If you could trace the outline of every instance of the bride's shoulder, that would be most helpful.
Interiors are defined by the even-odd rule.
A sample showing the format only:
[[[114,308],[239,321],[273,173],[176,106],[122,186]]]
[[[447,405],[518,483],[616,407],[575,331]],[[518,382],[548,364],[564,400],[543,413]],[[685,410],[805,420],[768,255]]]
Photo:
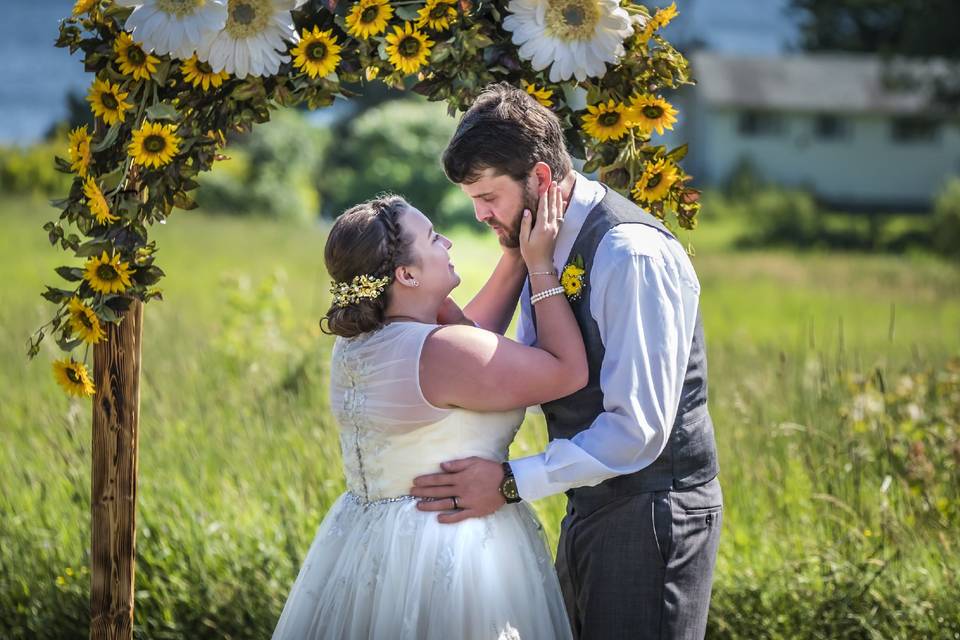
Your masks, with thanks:
[[[459,324],[453,325],[436,325],[427,338],[427,343],[437,347],[462,347],[477,344],[496,344],[499,339],[498,335],[490,331],[474,326]]]

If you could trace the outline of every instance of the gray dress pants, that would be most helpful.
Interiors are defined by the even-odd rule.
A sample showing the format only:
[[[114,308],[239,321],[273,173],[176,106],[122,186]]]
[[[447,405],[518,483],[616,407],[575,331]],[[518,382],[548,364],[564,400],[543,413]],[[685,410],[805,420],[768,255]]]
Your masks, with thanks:
[[[718,478],[691,489],[655,492],[618,497],[587,514],[578,514],[569,501],[566,515],[562,523],[556,565],[574,636],[580,640],[653,639],[703,639],[705,632],[722,519],[722,494]]]

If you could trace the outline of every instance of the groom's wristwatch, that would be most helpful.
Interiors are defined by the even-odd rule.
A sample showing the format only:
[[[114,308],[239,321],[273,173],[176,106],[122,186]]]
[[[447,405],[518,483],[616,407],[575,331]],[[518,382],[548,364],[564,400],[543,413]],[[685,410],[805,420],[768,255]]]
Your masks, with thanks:
[[[518,492],[514,474],[508,462],[503,462],[504,477],[502,481],[499,489],[508,504],[517,503],[522,500]]]

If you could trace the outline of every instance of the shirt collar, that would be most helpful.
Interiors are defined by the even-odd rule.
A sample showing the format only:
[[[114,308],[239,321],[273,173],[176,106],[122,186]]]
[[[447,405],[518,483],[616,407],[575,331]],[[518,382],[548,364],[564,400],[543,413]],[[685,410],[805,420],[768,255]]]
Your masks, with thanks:
[[[591,180],[578,172],[574,171],[575,181],[570,198],[558,236],[554,256],[554,263],[559,272],[563,267],[571,249],[590,211],[602,200],[606,193],[604,186],[599,182]]]

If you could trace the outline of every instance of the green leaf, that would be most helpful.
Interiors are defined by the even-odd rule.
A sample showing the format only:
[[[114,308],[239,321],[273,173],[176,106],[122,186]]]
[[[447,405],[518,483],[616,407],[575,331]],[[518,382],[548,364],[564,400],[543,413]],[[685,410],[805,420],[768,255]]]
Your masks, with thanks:
[[[108,322],[118,324],[122,319],[112,308],[106,305],[95,305],[94,310],[99,317]]]
[[[197,203],[189,196],[184,192],[180,191],[173,195],[173,204],[178,208],[185,210],[191,210],[197,208]]]
[[[249,79],[241,83],[232,91],[231,98],[238,100],[249,100],[255,97],[264,95],[264,89],[261,81],[257,79]]]
[[[72,169],[70,163],[66,160],[58,156],[55,156],[55,167],[57,171],[68,174],[72,173]]]
[[[420,6],[414,5],[401,5],[396,8],[396,15],[404,20],[411,21],[417,21]]]
[[[109,295],[103,297],[103,303],[117,313],[121,313],[129,309],[132,303],[133,298],[123,295]]]
[[[124,172],[123,163],[113,171],[98,178],[102,191],[111,191],[118,186],[123,176]]]
[[[110,249],[112,243],[108,240],[91,240],[79,246],[75,253],[75,257],[89,257],[99,255],[104,251]]]
[[[100,152],[112,145],[116,140],[122,125],[118,122],[111,126],[103,138],[91,147],[93,152]]]
[[[79,281],[83,279],[83,269],[66,266],[62,266],[55,269],[56,273],[66,280],[69,281]]]
[[[69,352],[84,342],[80,338],[70,339],[68,334],[66,332],[57,337],[56,341],[62,350]]]
[[[160,120],[175,122],[180,119],[180,112],[172,105],[168,103],[159,103],[146,108],[146,113],[151,121]]]
[[[161,86],[165,84],[170,72],[172,63],[172,59],[165,59],[157,67],[157,69],[152,78],[152,81]]]
[[[675,163],[679,163],[683,159],[685,158],[688,152],[689,144],[684,144],[672,150],[667,154],[667,158]]]
[[[433,64],[438,64],[449,58],[452,52],[452,48],[450,44],[446,43],[442,43],[435,46],[431,52],[430,63]]]
[[[165,274],[158,266],[151,266],[147,268],[138,270],[132,278],[139,284],[148,286],[154,284],[160,280]]]
[[[598,155],[593,157],[585,163],[582,169],[582,173],[587,174],[593,173],[599,169],[601,165],[602,158]]]
[[[73,296],[73,291],[55,288],[48,285],[47,290],[41,294],[42,297],[53,303],[59,304],[68,300]]]
[[[80,243],[80,238],[78,235],[71,233],[66,237],[61,239],[61,247],[64,249],[78,250]]]

